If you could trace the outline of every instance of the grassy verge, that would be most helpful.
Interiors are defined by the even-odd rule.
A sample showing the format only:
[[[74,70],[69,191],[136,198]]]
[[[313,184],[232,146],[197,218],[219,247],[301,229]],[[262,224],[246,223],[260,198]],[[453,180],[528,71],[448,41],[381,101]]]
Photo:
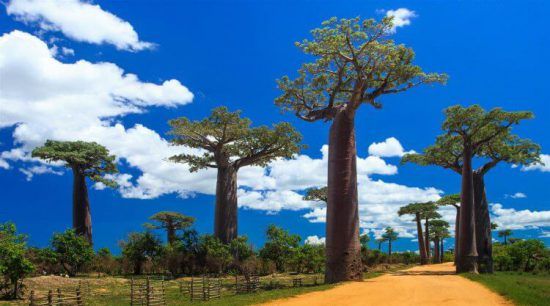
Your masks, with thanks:
[[[549,305],[550,301],[550,275],[535,275],[527,273],[509,272],[497,272],[491,275],[487,274],[474,275],[476,274],[463,274],[463,276],[471,280],[481,283],[489,288],[505,297],[518,305],[538,305],[542,306]]]

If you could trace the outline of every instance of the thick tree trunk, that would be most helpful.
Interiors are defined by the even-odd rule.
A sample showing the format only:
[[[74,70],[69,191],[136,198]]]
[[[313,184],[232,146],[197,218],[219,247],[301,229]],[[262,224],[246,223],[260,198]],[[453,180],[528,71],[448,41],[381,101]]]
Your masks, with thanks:
[[[459,243],[458,245],[459,235],[460,213],[460,208],[459,206],[455,206],[456,210],[455,227],[454,247],[454,262],[455,266],[457,265],[458,255],[459,252],[458,251]]]
[[[73,171],[73,228],[76,234],[85,237],[90,244],[92,244],[92,230],[90,206],[89,202],[88,193],[86,182],[86,178],[82,171],[78,168],[74,166]]]
[[[392,259],[391,261],[392,251],[392,240],[388,240],[389,245],[388,246],[388,261],[391,265]]]
[[[475,223],[476,235],[476,243],[478,255],[478,266],[481,273],[493,273],[492,248],[491,225],[488,203],[486,196],[484,178],[483,174],[474,171],[473,177],[474,187],[474,201],[476,224]]]
[[[427,264],[428,263],[426,251],[426,246],[424,240],[421,222],[419,213],[416,213],[415,220],[416,220],[417,228],[417,232],[419,248],[421,265]]]
[[[443,263],[444,259],[444,239],[441,239],[440,242],[440,262]]]
[[[427,257],[426,256],[428,263],[430,260],[431,250],[430,246],[429,229],[429,220],[427,217],[425,220],[425,237],[424,241],[425,241],[426,255]]]
[[[168,225],[167,228],[167,240],[169,244],[169,245],[173,245],[176,240],[176,231],[173,225]]]
[[[342,110],[335,115],[330,129],[329,142],[328,173],[328,191],[326,237],[326,258],[325,283],[334,283],[349,280],[362,280],[362,269],[360,253],[358,196],[357,187],[356,156],[356,148],[354,118],[353,113]]]
[[[475,216],[472,162],[473,153],[472,148],[469,144],[465,144],[464,148],[463,161],[461,195],[460,223],[459,232],[459,248],[458,259],[456,269],[457,273],[468,272],[477,273],[477,252],[475,232]]]
[[[216,191],[216,203],[215,212],[214,235],[224,243],[228,243],[238,236],[237,225],[237,212],[238,208],[237,197],[237,170],[232,166],[218,168]]]
[[[436,238],[434,240],[434,249],[433,262],[436,263],[440,263],[440,253],[439,240],[440,239]]]

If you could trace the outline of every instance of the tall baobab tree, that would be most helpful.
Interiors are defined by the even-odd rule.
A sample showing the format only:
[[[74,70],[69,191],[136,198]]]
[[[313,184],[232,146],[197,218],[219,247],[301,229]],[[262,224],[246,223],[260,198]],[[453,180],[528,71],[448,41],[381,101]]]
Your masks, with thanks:
[[[195,218],[181,214],[182,213],[167,211],[163,211],[152,215],[149,219],[156,222],[156,224],[146,224],[148,228],[155,229],[164,229],[167,234],[167,242],[173,246],[177,238],[177,231],[186,229],[193,225]]]
[[[199,121],[191,121],[184,117],[168,121],[171,127],[172,144],[196,148],[202,150],[202,155],[184,153],[170,157],[171,161],[189,164],[192,172],[207,168],[217,168],[216,201],[214,229],[215,236],[223,242],[228,243],[237,236],[237,173],[240,168],[253,165],[265,166],[271,161],[279,157],[289,158],[298,152],[303,146],[299,144],[303,137],[288,123],[279,123],[270,128],[266,126],[252,127],[249,119],[240,117],[240,111],[231,112],[225,107],[219,107],[214,109],[209,117]]]
[[[426,251],[427,258],[428,262],[431,257],[430,246],[430,224],[431,220],[441,218],[441,215],[437,211],[437,207],[434,202],[428,202],[424,203],[421,203],[420,207],[421,211],[421,216],[424,220],[425,232],[424,231],[425,236],[424,241],[426,245],[425,247]]]
[[[383,237],[378,237],[380,238],[376,238],[375,241],[377,242],[378,246],[378,250],[381,251],[381,247],[383,243],[387,241],[387,239]]]
[[[512,231],[509,229],[505,229],[498,231],[498,237],[502,237],[504,245],[507,245],[507,238],[512,235]]]
[[[478,262],[480,258],[478,251],[478,239],[483,252],[480,257],[487,262],[487,271],[492,272],[492,256],[490,248],[490,221],[485,193],[484,175],[501,161],[513,162],[530,164],[538,161],[540,148],[529,140],[522,139],[510,133],[512,126],[525,119],[533,118],[532,112],[506,112],[499,108],[486,111],[478,105],[464,107],[457,105],[445,109],[446,118],[442,127],[446,133],[437,138],[436,144],[426,149],[423,154],[415,154],[404,157],[404,161],[409,161],[424,165],[437,165],[451,169],[460,174],[462,178],[461,189],[461,202],[457,259],[457,272],[478,272]],[[490,160],[475,171],[471,163],[475,156],[486,157]],[[475,239],[478,235],[484,238]],[[476,223],[480,223],[478,227],[476,231]]]
[[[477,272],[479,259],[476,236],[489,236],[483,243],[487,245],[486,252],[490,253],[489,246],[490,240],[490,222],[487,204],[483,201],[485,190],[483,176],[500,161],[514,161],[530,163],[534,160],[525,161],[524,156],[511,148],[519,149],[521,153],[527,147],[530,153],[538,150],[538,146],[527,140],[523,140],[514,135],[510,134],[511,126],[518,124],[521,120],[533,118],[533,114],[529,112],[506,112],[499,108],[486,111],[478,105],[466,107],[455,105],[444,110],[446,117],[442,127],[446,133],[438,137],[434,145],[425,150],[424,154],[405,156],[404,160],[426,165],[439,165],[453,170],[462,176],[461,191],[459,233],[457,259],[457,272]],[[475,171],[472,166],[474,156],[487,157],[491,160]],[[476,210],[481,210],[478,214],[484,221],[476,220]],[[479,221],[481,228],[476,231],[476,225]],[[491,258],[492,254],[482,256]],[[488,262],[488,266],[492,266],[492,262]],[[479,203],[476,205],[476,198]],[[442,150],[437,152],[438,148]]]
[[[414,215],[414,221],[416,222],[418,242],[419,247],[420,261],[422,265],[427,264],[428,260],[426,249],[426,245],[424,241],[424,237],[422,227],[422,217],[423,207],[422,203],[411,203],[407,205],[400,208],[398,212],[398,216],[409,215]]]
[[[76,234],[85,237],[91,245],[92,243],[92,230],[91,215],[86,178],[101,183],[105,186],[116,187],[116,182],[103,176],[105,174],[118,172],[115,162],[115,156],[109,154],[109,151],[103,146],[95,142],[73,141],[61,141],[47,140],[45,144],[41,147],[35,148],[32,152],[32,156],[36,157],[49,161],[60,161],[65,163],[65,166],[72,169],[73,177],[73,227]]]
[[[433,263],[441,263],[441,259],[442,255],[441,246],[440,244],[444,236],[449,233],[448,232],[449,223],[443,220],[438,219],[430,221],[430,226],[431,238],[434,243],[434,250]]]
[[[295,80],[285,76],[278,80],[278,86],[284,92],[274,101],[281,109],[293,112],[298,118],[310,122],[321,120],[331,122],[329,134],[327,221],[326,226],[326,260],[325,279],[327,283],[362,279],[362,270],[360,256],[356,158],[355,123],[356,113],[361,105],[366,104],[381,109],[380,98],[385,95],[402,92],[422,84],[445,82],[446,75],[424,73],[420,67],[413,64],[414,56],[413,50],[403,45],[397,45],[388,36],[393,25],[392,18],[385,18],[378,23],[374,20],[346,19],[332,18],[322,23],[322,27],[312,30],[313,39],[295,43],[303,52],[312,56],[313,60],[302,65]]]
[[[391,263],[392,249],[392,242],[398,239],[398,233],[394,231],[395,230],[391,227],[387,227],[386,226],[385,231],[382,235],[382,238],[388,241],[388,262]]]

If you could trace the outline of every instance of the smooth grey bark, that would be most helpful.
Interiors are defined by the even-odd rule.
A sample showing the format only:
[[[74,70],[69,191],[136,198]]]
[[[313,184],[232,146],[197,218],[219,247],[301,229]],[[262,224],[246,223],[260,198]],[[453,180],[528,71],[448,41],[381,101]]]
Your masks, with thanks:
[[[216,199],[214,230],[214,235],[224,243],[228,243],[238,236],[237,219],[237,170],[234,166],[230,165],[225,167],[219,167],[217,170]]]
[[[455,205],[456,210],[455,227],[454,247],[454,263],[456,267],[458,255],[458,250],[459,244],[458,242],[459,238],[459,234],[460,214],[460,207]]]
[[[356,154],[356,146],[354,116],[354,111],[348,111],[344,108],[337,111],[332,122],[329,135],[328,180],[328,191],[326,237],[326,260],[325,283],[336,283],[341,281],[362,279],[362,268],[360,252],[358,196],[357,185]]]
[[[456,267],[456,271],[459,273],[465,272],[478,273],[477,262],[478,253],[477,252],[475,228],[475,216],[474,197],[473,174],[472,166],[473,150],[472,146],[465,141],[464,147],[463,158],[461,193],[460,225],[459,227],[458,258]]]
[[[439,246],[440,241],[439,238],[436,237],[434,240],[434,247],[433,262],[436,263],[440,263],[440,244]]]
[[[85,237],[88,242],[92,245],[92,228],[90,207],[86,182],[86,177],[81,169],[77,167],[73,167],[73,228],[76,234]]]

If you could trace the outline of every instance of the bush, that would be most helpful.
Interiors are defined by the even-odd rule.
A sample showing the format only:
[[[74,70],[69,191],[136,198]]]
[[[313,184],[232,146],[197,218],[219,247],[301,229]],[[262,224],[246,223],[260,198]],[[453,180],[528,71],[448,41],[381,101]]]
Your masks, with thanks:
[[[69,276],[75,276],[86,264],[90,263],[94,255],[93,248],[84,237],[76,235],[74,230],[70,229],[62,233],[54,233],[52,240],[52,248],[55,253],[58,262],[65,270]]]
[[[0,286],[0,293],[6,298],[15,299],[21,297],[23,287],[21,282],[23,278],[33,271],[33,264],[25,257],[26,247],[25,236],[17,234],[15,224],[7,222],[9,223],[0,224],[0,275],[3,275],[3,280]]]
[[[209,235],[203,235],[200,240],[200,257],[204,267],[206,271],[204,272],[216,273],[218,274],[224,272],[226,268],[232,260],[229,245],[224,244],[217,238],[213,236]]]
[[[300,236],[296,235],[292,235],[287,231],[274,225],[270,225],[267,230],[266,234],[267,236],[267,240],[264,246],[259,253],[260,258],[266,261],[270,261],[274,262],[278,271],[283,272],[286,270],[287,266],[291,264],[291,261],[296,254],[295,253],[301,240]]]
[[[526,240],[516,240],[512,243],[507,245],[497,244],[493,245],[493,258],[496,270],[505,271],[521,271],[526,272],[539,271],[550,272],[550,252],[541,240],[533,239],[528,239]]]
[[[163,253],[163,248],[159,238],[149,231],[144,232],[135,232],[129,234],[127,240],[120,243],[122,249],[122,253],[124,258],[128,264],[132,265],[133,274],[138,275],[142,273],[145,264],[147,263],[147,270],[151,271],[154,267],[153,261],[159,259]]]

